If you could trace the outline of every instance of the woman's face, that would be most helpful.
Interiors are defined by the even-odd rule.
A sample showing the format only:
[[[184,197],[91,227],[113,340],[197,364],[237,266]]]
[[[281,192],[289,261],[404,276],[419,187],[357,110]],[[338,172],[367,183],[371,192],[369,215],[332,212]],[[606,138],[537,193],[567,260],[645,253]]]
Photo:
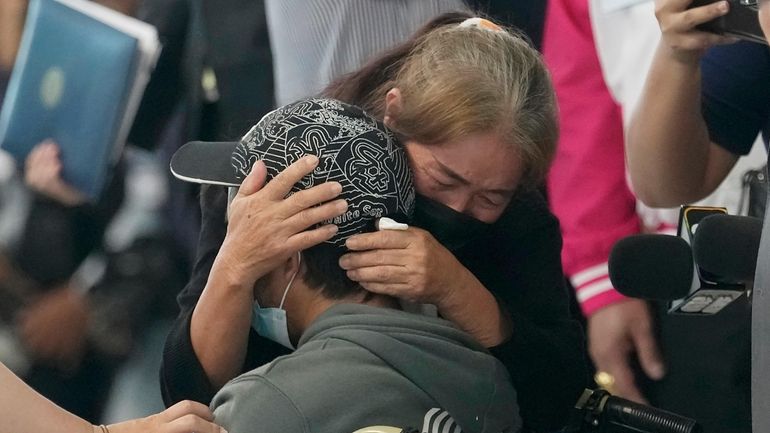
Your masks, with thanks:
[[[487,223],[495,222],[509,203],[520,181],[523,169],[521,161],[517,153],[510,145],[503,142],[494,133],[481,133],[468,135],[452,141],[427,145],[413,140],[406,140],[405,147],[413,174],[417,193],[439,202],[455,210]]]
[[[523,171],[522,162],[513,147],[505,143],[494,133],[478,133],[464,136],[447,142],[426,144],[415,140],[405,139],[405,148],[413,174],[417,193],[484,222],[493,223],[499,218],[513,196],[522,176]],[[390,127],[397,122],[402,102],[401,93],[398,88],[393,88],[386,94],[384,123]]]
[[[414,178],[415,188],[418,193],[462,213],[487,223],[493,223],[498,219],[510,202],[521,178],[523,170],[521,160],[513,147],[503,142],[496,133],[471,134],[442,143],[425,144],[415,140],[407,139],[404,144]],[[401,91],[397,88],[392,88],[385,97],[385,124],[389,126],[395,122],[401,110]]]

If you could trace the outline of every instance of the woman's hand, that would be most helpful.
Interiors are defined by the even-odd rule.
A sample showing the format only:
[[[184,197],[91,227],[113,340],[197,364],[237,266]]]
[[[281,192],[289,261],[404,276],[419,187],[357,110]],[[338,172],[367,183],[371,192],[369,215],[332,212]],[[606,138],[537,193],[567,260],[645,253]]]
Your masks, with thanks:
[[[266,174],[266,168],[262,162],[255,163],[251,173],[244,181],[229,208],[229,222],[226,236],[214,266],[227,268],[235,280],[252,286],[255,281],[296,252],[309,248],[331,238],[338,230],[336,225],[328,224],[315,228],[308,228],[343,214],[347,209],[346,200],[332,200],[341,193],[341,185],[336,182],[328,182],[294,194],[286,198],[294,185],[314,170],[318,163],[318,157],[306,156],[288,167],[262,188]]]
[[[341,257],[340,266],[347,271],[348,277],[369,291],[415,302],[436,305],[441,316],[467,332],[487,348],[498,345],[510,337],[512,330],[511,322],[490,292],[442,245],[427,231],[412,226],[406,230],[387,230],[351,236],[345,244],[351,252]]]
[[[411,227],[406,230],[385,230],[351,236],[345,244],[351,252],[341,257],[340,266],[346,270],[349,278],[371,292],[392,296],[413,302],[433,304],[440,308],[454,294],[463,271],[468,272],[448,250],[441,245],[429,232],[415,227]]]
[[[705,50],[711,46],[736,42],[735,38],[715,34],[695,29],[699,25],[705,23],[728,13],[730,7],[728,1],[721,1],[704,6],[688,9],[693,0],[656,0],[656,14],[662,33],[661,46],[666,47],[674,58],[685,63],[698,62]]]
[[[239,189],[228,209],[229,220],[225,238],[212,266],[206,285],[194,309],[190,326],[190,335],[193,348],[212,386],[217,389],[240,373],[246,356],[256,281],[297,252],[311,247],[332,237],[338,230],[332,223],[313,228],[313,226],[340,215],[348,209],[345,200],[332,200],[341,193],[341,185],[336,182],[328,182],[286,197],[296,183],[314,170],[318,163],[318,157],[308,155],[292,164],[266,184],[266,168],[263,162],[256,162]]]
[[[58,145],[51,141],[45,141],[34,147],[26,159],[25,174],[25,182],[29,188],[54,200],[66,206],[76,206],[84,203],[87,199],[84,195],[64,181],[61,176],[63,167],[59,155],[60,151]]]
[[[208,407],[200,403],[189,401],[182,401],[158,414],[141,419],[128,421],[108,426],[109,433],[228,433],[224,429],[213,423],[213,416]],[[103,433],[100,427],[94,425],[92,433]]]

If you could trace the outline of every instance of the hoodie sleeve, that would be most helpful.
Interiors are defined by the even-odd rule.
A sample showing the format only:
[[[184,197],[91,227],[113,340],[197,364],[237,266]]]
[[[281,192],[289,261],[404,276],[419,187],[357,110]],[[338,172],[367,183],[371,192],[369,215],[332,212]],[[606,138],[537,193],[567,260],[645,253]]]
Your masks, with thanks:
[[[217,424],[224,428],[230,433],[246,433],[309,432],[310,430],[304,417],[290,398],[262,376],[251,374],[236,379],[228,384],[216,395],[211,406]]]

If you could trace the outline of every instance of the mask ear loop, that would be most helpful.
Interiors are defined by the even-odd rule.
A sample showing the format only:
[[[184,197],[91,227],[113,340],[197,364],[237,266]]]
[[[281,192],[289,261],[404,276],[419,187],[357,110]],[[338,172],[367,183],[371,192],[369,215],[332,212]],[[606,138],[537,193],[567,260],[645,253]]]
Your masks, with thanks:
[[[301,252],[297,251],[298,261],[298,268],[296,272],[292,275],[284,293],[278,308],[283,310],[283,306],[287,295],[289,290],[301,268]]]

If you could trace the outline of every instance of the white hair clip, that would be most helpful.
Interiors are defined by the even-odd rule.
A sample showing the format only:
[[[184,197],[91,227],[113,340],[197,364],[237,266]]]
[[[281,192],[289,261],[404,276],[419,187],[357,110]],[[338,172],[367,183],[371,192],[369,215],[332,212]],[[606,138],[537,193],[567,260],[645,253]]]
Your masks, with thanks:
[[[479,17],[472,17],[474,18],[469,18],[460,23],[458,27],[464,28],[473,27],[495,32],[502,32],[506,31],[503,28],[489,20]]]

